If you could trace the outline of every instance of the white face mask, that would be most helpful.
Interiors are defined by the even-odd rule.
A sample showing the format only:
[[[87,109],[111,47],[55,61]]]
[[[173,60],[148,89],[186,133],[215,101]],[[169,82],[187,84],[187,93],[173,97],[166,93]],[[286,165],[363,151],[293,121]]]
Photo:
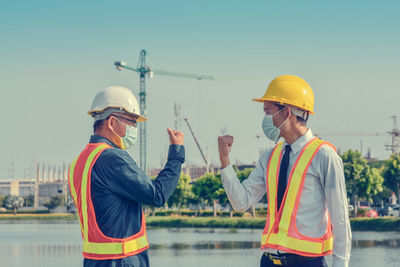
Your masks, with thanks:
[[[280,128],[287,122],[288,118],[278,127],[275,126],[273,122],[273,117],[285,109],[286,107],[282,109],[274,114],[270,115],[265,115],[262,123],[262,127],[263,131],[267,138],[276,143],[278,141],[280,134]]]
[[[135,127],[131,125],[126,125],[126,131],[125,136],[121,138],[122,148],[123,149],[127,150],[128,149],[136,143],[137,139],[137,134],[138,132],[137,127]]]
[[[121,149],[126,150],[127,150],[135,144],[137,140],[137,131],[138,133],[137,127],[135,127],[131,125],[126,125],[116,118],[120,124],[125,126],[126,131],[125,132],[125,136],[121,137],[113,131],[120,139],[121,141]]]

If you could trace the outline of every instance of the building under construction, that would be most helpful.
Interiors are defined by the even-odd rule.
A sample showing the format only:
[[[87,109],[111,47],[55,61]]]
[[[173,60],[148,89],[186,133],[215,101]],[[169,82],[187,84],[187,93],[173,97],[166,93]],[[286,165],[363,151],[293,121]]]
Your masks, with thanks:
[[[30,195],[34,195],[34,208],[36,209],[48,201],[53,196],[59,195],[65,197],[66,201],[69,193],[68,184],[67,166],[64,164],[59,166],[42,164],[43,165],[37,164],[36,169],[35,177],[33,178],[16,179],[0,180],[0,195],[6,196],[7,195],[13,195],[22,197],[26,197]]]

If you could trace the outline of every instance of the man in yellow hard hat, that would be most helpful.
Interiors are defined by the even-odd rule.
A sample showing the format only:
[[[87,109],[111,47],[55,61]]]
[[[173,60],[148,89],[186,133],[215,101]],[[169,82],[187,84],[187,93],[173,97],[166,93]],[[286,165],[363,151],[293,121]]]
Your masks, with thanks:
[[[167,164],[154,181],[139,168],[126,150],[133,146],[137,139],[137,123],[143,122],[148,119],[141,115],[139,105],[133,93],[127,88],[119,86],[111,86],[101,91],[95,96],[89,113],[94,119],[94,133],[91,137],[89,143],[71,165],[69,173],[69,179],[70,191],[77,208],[83,242],[82,246],[84,261],[83,266],[126,266],[145,267],[149,266],[149,262],[147,250],[149,246],[147,239],[145,219],[142,209],[143,204],[161,207],[169,198],[177,185],[185,155],[183,144],[184,138],[181,132],[167,128],[170,144]]]
[[[351,233],[348,215],[348,209],[343,167],[341,159],[332,145],[313,136],[311,131],[306,124],[309,114],[313,114],[314,98],[313,91],[306,81],[293,75],[282,75],[271,81],[264,96],[252,100],[263,103],[264,115],[262,128],[266,136],[276,144],[261,155],[255,168],[248,178],[240,183],[230,163],[229,156],[234,138],[228,135],[218,137],[219,154],[222,167],[221,174],[223,185],[234,209],[243,211],[260,201],[264,194],[267,193],[268,205],[267,218],[261,241],[262,256],[260,266],[326,266],[324,256],[333,254],[333,267],[348,266],[351,247]],[[280,136],[285,140],[278,143]]]

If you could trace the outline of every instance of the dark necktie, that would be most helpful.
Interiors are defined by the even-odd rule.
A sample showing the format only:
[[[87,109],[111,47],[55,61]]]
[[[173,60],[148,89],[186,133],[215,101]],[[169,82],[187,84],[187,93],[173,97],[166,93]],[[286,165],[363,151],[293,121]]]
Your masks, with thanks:
[[[285,152],[282,159],[280,167],[279,176],[278,188],[277,199],[277,210],[279,211],[286,188],[287,184],[287,173],[289,162],[289,156],[291,149],[290,145],[286,145],[285,148]]]

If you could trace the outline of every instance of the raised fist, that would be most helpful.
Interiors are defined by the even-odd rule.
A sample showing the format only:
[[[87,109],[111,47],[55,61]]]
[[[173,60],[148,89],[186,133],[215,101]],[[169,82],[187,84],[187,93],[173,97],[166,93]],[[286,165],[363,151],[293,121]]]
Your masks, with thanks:
[[[184,141],[184,136],[182,132],[173,130],[171,128],[167,128],[167,131],[169,136],[170,144],[172,144],[183,145]]]
[[[218,139],[218,146],[220,157],[228,157],[229,154],[231,150],[233,142],[234,142],[234,137],[229,135],[225,135],[223,136],[219,136]]]

